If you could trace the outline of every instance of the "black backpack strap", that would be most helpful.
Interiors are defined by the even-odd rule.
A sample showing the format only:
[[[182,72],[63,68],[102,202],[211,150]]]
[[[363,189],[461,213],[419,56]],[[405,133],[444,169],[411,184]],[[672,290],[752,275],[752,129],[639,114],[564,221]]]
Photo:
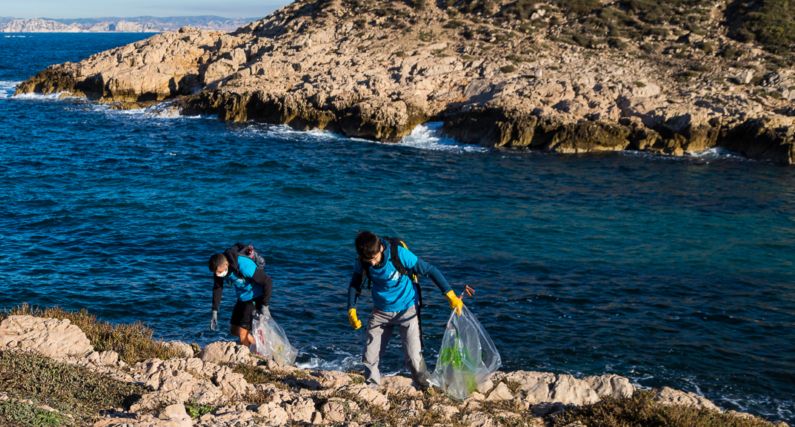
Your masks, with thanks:
[[[420,337],[421,350],[424,350],[424,341],[423,337],[421,311],[424,306],[422,295],[422,289],[419,283],[419,276],[413,272],[408,270],[402,263],[399,256],[399,247],[401,246],[407,249],[408,248],[404,241],[398,238],[387,238],[390,244],[390,253],[391,261],[395,269],[402,275],[408,276],[414,287],[417,297],[416,313],[417,313],[419,333]]]

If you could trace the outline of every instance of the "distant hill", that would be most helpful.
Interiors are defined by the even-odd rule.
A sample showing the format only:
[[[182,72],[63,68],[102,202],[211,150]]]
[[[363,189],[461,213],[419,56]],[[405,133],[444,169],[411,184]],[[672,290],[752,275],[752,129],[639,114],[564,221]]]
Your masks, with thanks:
[[[115,17],[68,19],[56,19],[44,18],[22,19],[10,17],[0,17],[0,32],[155,32],[172,31],[187,26],[213,30],[231,31],[252,21],[257,18],[227,18],[216,16],[153,17],[148,15],[139,17]]]

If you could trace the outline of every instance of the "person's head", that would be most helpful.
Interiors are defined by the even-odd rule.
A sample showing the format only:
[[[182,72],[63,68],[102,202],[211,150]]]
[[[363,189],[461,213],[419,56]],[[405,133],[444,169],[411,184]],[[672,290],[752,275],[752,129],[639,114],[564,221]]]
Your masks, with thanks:
[[[209,260],[209,269],[215,276],[220,277],[224,277],[228,274],[228,270],[229,264],[223,253],[218,253],[211,256]]]
[[[375,234],[369,231],[362,231],[357,236],[355,240],[355,245],[358,257],[362,264],[372,266],[378,265],[381,261],[383,248],[379,237]]]

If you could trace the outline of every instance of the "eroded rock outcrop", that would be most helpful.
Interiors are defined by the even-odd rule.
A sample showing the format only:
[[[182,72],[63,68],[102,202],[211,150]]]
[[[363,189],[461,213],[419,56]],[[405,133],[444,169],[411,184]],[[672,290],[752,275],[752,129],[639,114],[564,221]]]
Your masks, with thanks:
[[[751,158],[793,164],[795,116],[786,112],[795,98],[795,70],[784,66],[766,74],[736,69],[736,64],[704,47],[705,39],[675,26],[670,37],[646,37],[642,43],[629,40],[588,48],[572,45],[559,35],[566,26],[579,29],[580,23],[552,5],[537,5],[532,14],[516,13],[517,4],[504,0],[489,3],[490,9],[471,13],[453,4],[391,2],[384,0],[300,0],[229,34],[186,28],[97,54],[83,61],[52,66],[19,86],[16,92],[66,92],[98,100],[134,106],[178,97],[176,105],[184,114],[216,113],[222,120],[285,123],[300,129],[327,129],[357,137],[396,142],[425,120],[443,120],[445,132],[463,141],[498,148],[543,150],[564,153],[640,150],[666,155],[683,155],[722,146]],[[747,49],[726,37],[717,18],[705,21],[705,30],[726,49]],[[748,50],[746,62],[762,69],[777,63],[759,51]]]

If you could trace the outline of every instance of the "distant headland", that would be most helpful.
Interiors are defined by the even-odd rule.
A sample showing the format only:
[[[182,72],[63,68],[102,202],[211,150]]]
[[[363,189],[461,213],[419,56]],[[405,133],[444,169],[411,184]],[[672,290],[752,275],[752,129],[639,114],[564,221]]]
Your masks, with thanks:
[[[231,31],[255,19],[253,18],[228,18],[216,16],[187,16],[165,17],[140,16],[138,17],[115,17],[67,19],[33,18],[29,19],[5,17],[0,17],[0,32],[30,32],[34,33],[41,32],[156,32],[173,31],[185,26],[189,26],[208,30]]]

